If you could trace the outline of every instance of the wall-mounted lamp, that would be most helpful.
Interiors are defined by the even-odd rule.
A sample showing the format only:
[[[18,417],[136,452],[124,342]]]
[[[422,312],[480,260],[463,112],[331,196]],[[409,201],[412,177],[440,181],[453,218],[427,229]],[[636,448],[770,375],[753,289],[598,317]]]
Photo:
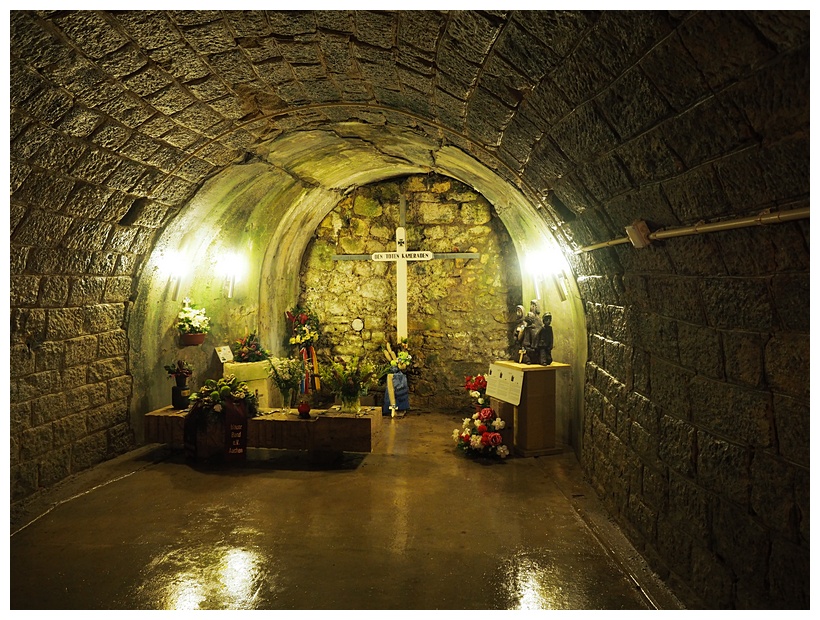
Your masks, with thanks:
[[[178,298],[180,285],[183,278],[187,275],[189,265],[183,254],[178,251],[173,250],[166,253],[164,260],[165,270],[169,276],[169,286],[171,290],[172,298],[175,302]]]
[[[562,302],[567,300],[567,289],[562,267],[566,261],[558,250],[549,250],[543,249],[530,252],[526,257],[524,265],[527,272],[529,272],[533,278],[535,288],[536,298],[541,300],[541,292],[539,284],[549,279],[553,282]]]
[[[224,278],[225,284],[226,295],[229,299],[233,297],[236,284],[243,274],[245,265],[244,260],[237,252],[224,252],[220,257],[217,264],[219,274]]]

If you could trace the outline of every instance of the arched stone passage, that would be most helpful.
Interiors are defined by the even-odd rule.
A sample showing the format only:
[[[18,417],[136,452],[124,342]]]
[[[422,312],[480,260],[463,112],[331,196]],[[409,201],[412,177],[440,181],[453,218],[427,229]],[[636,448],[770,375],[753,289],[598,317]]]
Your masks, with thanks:
[[[294,134],[264,146],[256,155],[265,160],[228,169],[199,192],[158,241],[142,275],[129,331],[135,392],[139,397],[132,400],[131,416],[135,429],[140,429],[143,414],[163,405],[168,398],[162,367],[156,360],[157,350],[170,361],[178,351],[173,326],[184,296],[207,309],[213,324],[208,346],[180,353],[196,367],[211,375],[219,371],[212,347],[227,344],[244,333],[236,330],[258,330],[266,347],[281,355],[286,311],[297,304],[299,287],[299,271],[304,251],[318,223],[346,192],[363,182],[392,178],[397,171],[424,172],[432,170],[468,183],[492,203],[513,240],[522,270],[523,304],[539,296],[552,313],[557,353],[573,369],[562,381],[562,392],[567,394],[558,411],[561,441],[579,450],[582,421],[583,368],[586,352],[584,320],[578,290],[558,243],[538,213],[517,190],[466,154],[451,147],[441,148],[412,134],[374,142],[341,137],[340,130]],[[226,298],[219,265],[230,253],[239,253],[244,267],[231,299]],[[181,279],[179,293],[174,301],[171,271],[175,262],[191,267]],[[426,155],[422,162],[398,165],[389,152]],[[537,254],[540,261],[547,259],[553,274],[533,273],[530,257]],[[343,128],[347,135],[372,134],[373,128],[348,124]],[[501,314],[511,309],[499,308]]]
[[[254,322],[275,333],[282,307],[259,308],[260,291],[279,291],[283,308],[295,297],[293,271],[311,229],[347,189],[396,175],[435,171],[475,187],[495,206],[523,257],[539,242],[556,240],[574,275],[586,331],[574,335],[587,350],[583,381],[582,467],[618,523],[692,606],[760,608],[809,607],[809,288],[809,220],[658,241],[638,250],[627,244],[576,254],[571,250],[623,237],[625,228],[640,219],[654,230],[809,207],[810,23],[808,11],[36,11],[10,12],[10,258],[11,498],[15,507],[72,475],[136,446],[131,416],[149,404],[157,378],[131,374],[166,362],[174,349],[164,256],[181,249],[201,279],[187,291],[225,321]],[[242,250],[248,270],[231,308],[221,305],[218,252]],[[313,179],[312,155],[329,154],[323,179]],[[203,354],[197,365],[214,372],[213,358]]]

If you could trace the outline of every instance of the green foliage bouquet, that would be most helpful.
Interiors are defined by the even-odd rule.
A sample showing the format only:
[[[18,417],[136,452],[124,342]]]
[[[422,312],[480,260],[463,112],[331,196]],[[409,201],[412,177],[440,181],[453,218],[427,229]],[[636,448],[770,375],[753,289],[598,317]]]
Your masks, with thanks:
[[[270,352],[263,348],[256,333],[251,333],[245,337],[236,340],[231,347],[235,361],[240,363],[264,361],[270,359]]]
[[[377,367],[367,359],[356,356],[349,361],[339,358],[328,364],[323,365],[320,371],[320,376],[323,386],[338,396],[345,405],[352,403],[367,394],[377,375]]]
[[[247,383],[239,381],[234,375],[218,379],[219,380],[208,379],[200,390],[190,396],[192,410],[214,414],[221,414],[227,402],[235,405],[243,402],[246,406],[246,417],[255,417],[258,412],[258,396],[248,388]]]

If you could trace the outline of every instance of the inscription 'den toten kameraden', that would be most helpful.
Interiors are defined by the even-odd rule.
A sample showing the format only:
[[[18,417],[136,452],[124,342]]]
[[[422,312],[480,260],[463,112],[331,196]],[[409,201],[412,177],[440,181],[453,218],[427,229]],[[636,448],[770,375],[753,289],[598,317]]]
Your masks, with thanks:
[[[433,259],[433,253],[429,251],[408,251],[406,252],[379,252],[371,254],[371,259],[374,261],[394,261],[402,259],[409,260],[420,260],[424,261]]]

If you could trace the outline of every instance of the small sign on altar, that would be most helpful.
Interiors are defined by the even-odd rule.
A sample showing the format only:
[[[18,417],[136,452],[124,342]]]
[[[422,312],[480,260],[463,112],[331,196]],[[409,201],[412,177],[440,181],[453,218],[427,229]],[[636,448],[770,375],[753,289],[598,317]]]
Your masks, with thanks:
[[[223,364],[227,362],[233,361],[233,354],[231,350],[230,346],[223,346],[214,348],[219,359]]]
[[[488,373],[484,376],[487,382],[486,394],[499,400],[518,406],[520,403],[524,377],[524,372],[521,370],[504,367],[491,362]]]

